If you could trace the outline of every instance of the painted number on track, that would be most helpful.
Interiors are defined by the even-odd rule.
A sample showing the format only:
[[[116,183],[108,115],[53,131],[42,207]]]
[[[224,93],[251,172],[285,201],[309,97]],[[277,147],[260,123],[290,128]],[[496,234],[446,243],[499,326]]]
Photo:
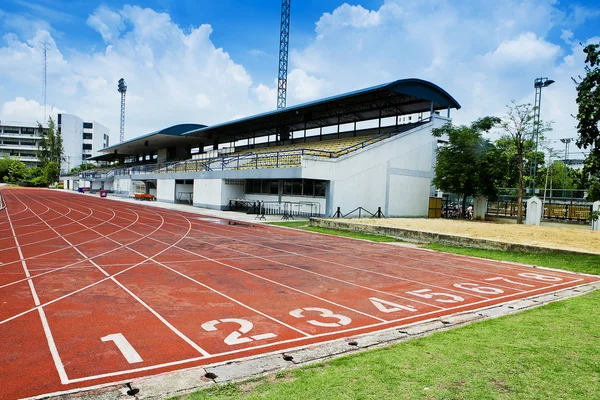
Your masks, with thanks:
[[[372,297],[373,298],[368,298],[374,306],[380,311],[386,313],[390,313],[404,310],[405,311],[416,312],[417,310],[411,306],[407,306],[398,304],[388,301]]]
[[[348,325],[353,321],[349,317],[339,314],[335,314],[330,310],[322,308],[314,307],[307,307],[300,309],[296,309],[289,312],[290,315],[297,318],[304,318],[303,312],[307,311],[311,312],[319,312],[320,317],[325,318],[329,318],[336,319],[338,322],[323,322],[316,320],[307,320],[308,323],[316,326],[323,327],[338,327]]]
[[[113,341],[124,357],[130,364],[144,361],[133,347],[121,333],[116,334],[111,334],[103,337],[100,339],[104,342]]]
[[[438,292],[432,292],[431,289],[421,289],[406,293],[408,294],[420,297],[427,299],[431,299],[435,297],[442,297],[434,300],[438,302],[448,303],[452,303],[463,302],[465,298],[455,295],[446,293]]]
[[[558,277],[546,275],[539,274],[537,273],[526,272],[524,273],[519,273],[518,275],[522,277],[548,282],[558,282],[563,280],[564,279]]]
[[[487,287],[472,283],[459,283],[452,285],[455,287],[460,289],[467,290],[482,294],[488,294],[495,295],[505,293],[502,289],[491,287]]]
[[[536,287],[533,285],[527,284],[510,280],[506,278],[500,277],[494,277],[492,278],[488,278],[484,280],[489,281],[495,281],[500,280],[504,282],[520,285],[530,287]]]
[[[239,329],[229,334],[223,341],[228,345],[234,345],[246,343],[254,341],[267,339],[277,337],[277,335],[273,333],[267,333],[255,335],[248,337],[244,337],[241,335],[249,333],[253,328],[252,322],[243,319],[235,318],[226,318],[226,319],[207,321],[201,327],[206,331],[218,331],[216,325],[220,323],[234,323],[240,325]]]

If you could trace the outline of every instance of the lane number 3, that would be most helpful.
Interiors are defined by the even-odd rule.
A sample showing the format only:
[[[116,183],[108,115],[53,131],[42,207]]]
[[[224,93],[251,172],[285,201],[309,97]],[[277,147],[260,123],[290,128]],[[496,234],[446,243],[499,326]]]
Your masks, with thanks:
[[[315,326],[332,328],[337,327],[344,326],[349,324],[353,321],[349,317],[339,314],[335,314],[330,310],[322,308],[314,307],[305,307],[307,308],[296,309],[289,312],[290,315],[297,318],[304,318],[303,312],[318,312],[320,317],[325,318],[337,319],[337,322],[323,322],[316,320],[312,319],[306,321],[310,324]]]

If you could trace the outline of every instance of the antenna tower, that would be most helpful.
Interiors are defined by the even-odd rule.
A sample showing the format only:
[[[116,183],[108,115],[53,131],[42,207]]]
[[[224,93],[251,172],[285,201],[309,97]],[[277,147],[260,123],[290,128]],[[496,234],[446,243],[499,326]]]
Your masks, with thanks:
[[[46,109],[47,99],[47,44],[49,44],[45,41],[42,43],[43,47],[43,93],[44,115],[43,124],[47,123],[46,119],[47,107]]]
[[[279,63],[278,84],[277,109],[286,108],[287,80],[288,60],[289,40],[290,18],[290,10],[291,0],[282,0],[281,16],[280,35]]]
[[[125,102],[127,87],[124,79],[122,77],[118,82],[118,92],[121,93],[121,103],[120,126],[120,143],[124,142],[124,135],[125,113]]]

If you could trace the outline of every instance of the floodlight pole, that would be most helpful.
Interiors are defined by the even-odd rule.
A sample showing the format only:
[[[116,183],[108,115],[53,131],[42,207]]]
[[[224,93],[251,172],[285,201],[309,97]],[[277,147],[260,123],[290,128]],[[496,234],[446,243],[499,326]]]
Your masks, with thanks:
[[[540,122],[541,102],[542,88],[550,85],[556,81],[546,78],[537,78],[534,80],[535,96],[534,106],[533,127],[532,135],[535,140],[535,151],[532,158],[530,167],[531,187],[531,194],[535,196],[535,184],[537,168],[537,155],[539,138]]]
[[[121,78],[118,82],[118,92],[121,93],[121,103],[120,126],[120,143],[124,142],[124,134],[125,112],[125,100],[126,96],[127,86],[123,78]]]

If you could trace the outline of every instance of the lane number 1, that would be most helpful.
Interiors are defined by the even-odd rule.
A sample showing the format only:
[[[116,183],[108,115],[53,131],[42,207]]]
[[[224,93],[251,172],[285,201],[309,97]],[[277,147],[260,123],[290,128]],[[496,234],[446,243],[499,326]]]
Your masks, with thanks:
[[[121,332],[116,334],[111,334],[103,337],[100,339],[104,342],[113,341],[124,357],[130,364],[142,362],[143,360],[137,352],[133,347],[127,340]]]

